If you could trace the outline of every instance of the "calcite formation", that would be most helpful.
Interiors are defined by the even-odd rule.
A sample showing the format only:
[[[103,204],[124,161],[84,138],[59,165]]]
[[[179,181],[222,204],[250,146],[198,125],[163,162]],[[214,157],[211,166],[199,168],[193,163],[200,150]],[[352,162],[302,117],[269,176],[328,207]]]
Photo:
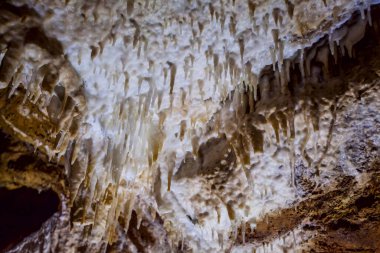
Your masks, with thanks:
[[[151,0],[96,0],[4,0],[0,6],[0,200],[5,207],[14,195],[14,203],[0,212],[12,232],[0,238],[0,252],[351,252],[380,252],[380,9],[378,0],[243,0]],[[24,208],[34,201],[36,210],[22,215],[39,213],[37,225],[33,222],[13,226],[14,209]],[[31,197],[24,207],[22,195]],[[47,202],[51,211],[42,212]]]

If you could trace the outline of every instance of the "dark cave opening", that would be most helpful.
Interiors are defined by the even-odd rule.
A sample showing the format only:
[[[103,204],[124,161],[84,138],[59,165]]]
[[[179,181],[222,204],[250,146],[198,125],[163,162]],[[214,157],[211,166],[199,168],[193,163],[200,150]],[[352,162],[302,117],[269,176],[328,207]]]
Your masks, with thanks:
[[[36,190],[31,188],[23,187],[13,190],[6,189],[0,186],[0,252],[4,252],[13,247],[23,240],[27,236],[34,232],[39,230],[44,222],[50,218],[54,213],[58,211],[60,202],[58,196],[54,191],[50,190],[39,192]]]

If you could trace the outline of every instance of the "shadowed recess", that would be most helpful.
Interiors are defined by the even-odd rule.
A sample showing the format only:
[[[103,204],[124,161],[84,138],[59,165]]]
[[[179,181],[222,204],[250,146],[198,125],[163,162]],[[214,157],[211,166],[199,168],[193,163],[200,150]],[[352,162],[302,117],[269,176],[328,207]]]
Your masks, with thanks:
[[[9,190],[5,188],[0,187],[0,252],[4,252],[22,241],[25,237],[34,232],[39,230],[42,224],[54,214],[59,209],[59,199],[56,193],[51,190],[44,191],[39,193],[37,190],[25,187],[13,190]]]

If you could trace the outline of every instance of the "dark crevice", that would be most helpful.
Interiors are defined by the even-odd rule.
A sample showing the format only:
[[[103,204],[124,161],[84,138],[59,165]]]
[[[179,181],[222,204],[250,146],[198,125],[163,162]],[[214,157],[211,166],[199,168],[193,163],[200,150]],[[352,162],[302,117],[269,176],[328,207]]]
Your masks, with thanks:
[[[11,141],[10,136],[6,134],[0,129],[0,155],[5,152],[10,145]]]
[[[34,163],[36,159],[35,157],[29,154],[26,154],[21,156],[15,161],[12,160],[8,162],[8,167],[9,169],[18,170],[20,171],[24,169],[30,164]]]
[[[59,198],[55,192],[51,190],[43,191],[39,193],[37,190],[25,187],[19,188],[14,190],[10,190],[0,187],[0,252],[5,252],[16,245],[33,232],[38,231],[44,222],[50,218],[54,213],[58,211],[60,202]]]
[[[40,28],[38,27],[34,27],[36,28],[31,28],[27,33],[25,37],[25,44],[31,43],[41,47],[42,48],[46,49],[50,54],[54,56],[58,56],[63,55],[63,48],[61,44],[57,39],[48,37],[46,36],[44,31]]]
[[[360,209],[371,207],[376,201],[375,196],[371,195],[367,196],[363,196],[359,198],[355,201],[355,206],[356,206],[358,210],[362,210]]]
[[[351,222],[346,219],[339,219],[334,221],[329,224],[329,228],[333,230],[343,229],[348,230],[355,231],[353,230],[357,230],[361,227],[359,225]]]

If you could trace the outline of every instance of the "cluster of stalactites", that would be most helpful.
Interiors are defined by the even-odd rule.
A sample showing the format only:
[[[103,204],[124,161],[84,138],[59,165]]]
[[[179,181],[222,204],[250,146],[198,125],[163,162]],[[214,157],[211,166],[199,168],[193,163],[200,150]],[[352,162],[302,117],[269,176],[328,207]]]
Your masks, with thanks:
[[[237,32],[237,14],[228,15],[223,6],[223,0],[218,9],[212,2],[207,4],[209,14],[207,22],[198,19],[193,15],[167,19],[162,23],[162,29],[178,24],[178,33],[170,36],[162,36],[163,49],[177,45],[179,36],[186,23],[190,24],[191,33],[190,42],[192,52],[185,56],[182,62],[167,61],[160,67],[167,93],[157,85],[155,77],[139,77],[136,84],[130,83],[131,77],[124,64],[122,74],[124,75],[123,98],[115,104],[111,114],[103,115],[102,124],[111,134],[100,141],[90,139],[77,135],[77,127],[72,127],[75,116],[74,107],[83,107],[82,100],[75,101],[75,90],[71,90],[73,80],[66,68],[64,59],[56,59],[50,63],[34,66],[32,70],[20,61],[9,61],[10,74],[0,81],[7,84],[11,83],[9,90],[9,97],[13,96],[21,83],[26,88],[25,98],[36,104],[51,118],[58,123],[55,153],[59,156],[66,154],[68,161],[66,165],[71,181],[71,198],[73,206],[84,204],[76,209],[75,220],[81,226],[92,226],[84,237],[89,241],[93,238],[114,242],[116,238],[115,231],[119,217],[124,218],[127,232],[132,210],[137,211],[140,225],[142,214],[135,205],[138,188],[127,180],[140,176],[146,180],[147,185],[152,183],[166,138],[165,123],[176,105],[184,108],[198,98],[207,106],[208,84],[212,84],[213,94],[219,94],[218,100],[224,101],[231,100],[237,125],[230,127],[220,121],[216,124],[217,131],[226,131],[241,165],[250,165],[250,151],[257,153],[263,152],[264,133],[262,125],[268,122],[273,126],[276,142],[280,141],[280,128],[286,136],[290,127],[290,137],[294,137],[294,122],[292,122],[292,112],[277,111],[267,115],[263,118],[243,118],[245,109],[249,107],[249,112],[254,112],[259,101],[270,100],[273,95],[268,87],[275,86],[281,94],[286,94],[291,76],[291,68],[294,61],[284,59],[285,41],[281,36],[281,28],[286,17],[293,19],[295,5],[289,0],[284,0],[284,10],[275,8],[258,20],[255,16],[258,7],[254,1],[247,0],[247,9],[256,35],[268,33],[272,17],[274,25],[269,34],[273,39],[273,44],[268,48],[273,62],[274,79],[264,74],[258,75],[253,72],[253,62],[246,57],[247,37]],[[308,78],[318,75],[321,71],[328,76],[329,53],[336,58],[338,48],[344,54],[346,49],[350,58],[354,56],[353,46],[363,38],[367,21],[371,25],[370,6],[367,2],[367,16],[363,3],[361,10],[363,18],[350,27],[343,26],[329,33],[329,42],[315,46],[311,50],[303,49],[297,54],[302,78]],[[203,78],[194,79],[196,55],[202,50],[202,36],[208,24],[219,23],[222,33],[229,33],[240,50],[238,54],[225,48],[221,53],[209,45],[204,52],[206,62]],[[137,60],[147,56],[151,45],[155,45],[137,19],[130,18],[135,33],[130,37],[124,35],[123,40],[126,47],[130,45],[136,50]],[[195,128],[197,117],[184,113],[183,119],[179,121],[177,138],[182,142],[190,138],[193,155],[197,155],[199,146],[199,137]],[[128,19],[123,18],[121,23],[116,25],[105,39],[90,47],[91,60],[101,56],[108,40],[114,45],[117,39],[116,31],[123,28]],[[172,178],[176,163],[176,151],[165,153],[164,161],[168,177],[167,191],[170,191]],[[136,1],[128,0],[126,15],[132,15],[135,10]],[[182,84],[178,84],[179,71],[183,71],[184,80],[190,83],[187,88]],[[138,96],[129,96],[129,90],[132,85],[138,86]],[[53,85],[45,89],[43,80],[54,79]],[[147,59],[150,72],[157,67],[153,60]],[[148,92],[141,94],[140,89],[144,82],[148,83]],[[313,60],[323,64],[322,71],[311,64]],[[169,99],[169,108],[161,108],[166,95]],[[102,143],[103,154],[92,145]],[[114,83],[120,81],[119,76],[115,73],[112,77]],[[150,1],[146,1],[146,5],[150,6]]]
[[[195,82],[201,100],[205,100],[205,85],[214,77],[214,93],[217,89],[223,100],[231,98],[238,121],[242,124],[234,127],[229,139],[239,159],[239,164],[250,165],[250,154],[252,150],[256,153],[264,152],[264,130],[260,124],[271,123],[277,144],[280,139],[279,131],[283,129],[283,135],[294,139],[294,131],[293,112],[276,111],[267,115],[263,118],[246,119],[242,120],[244,114],[240,111],[248,106],[250,112],[254,112],[257,102],[269,100],[274,96],[270,88],[274,81],[280,95],[289,93],[288,84],[291,79],[291,68],[298,62],[302,78],[312,78],[321,73],[327,77],[329,73],[329,57],[331,53],[335,58],[339,47],[343,55],[346,49],[349,56],[353,58],[353,46],[363,38],[367,21],[371,24],[371,20],[369,10],[368,15],[349,28],[344,26],[330,32],[329,42],[322,41],[310,49],[304,48],[297,53],[299,59],[293,60],[284,60],[284,41],[280,39],[280,33],[278,28],[272,29],[273,45],[269,49],[273,63],[274,79],[264,74],[256,75],[252,72],[252,65],[250,61],[243,63],[245,50],[245,42],[243,36],[237,40],[240,51],[240,64],[233,53],[225,52],[225,62],[221,61],[222,57],[209,46],[205,53],[207,63],[204,80],[200,79]],[[164,83],[168,83],[170,103],[169,108],[161,108],[163,97],[163,91],[158,90],[151,78],[138,78],[138,88],[146,80],[149,84],[149,91],[143,94],[139,93],[138,99],[128,97],[114,109],[114,113],[108,120],[111,128],[116,127],[117,135],[108,144],[106,159],[109,171],[119,171],[118,176],[113,179],[117,184],[124,172],[121,168],[126,170],[135,169],[136,173],[156,167],[166,136],[165,131],[165,120],[171,116],[174,100],[176,77],[180,63],[167,62],[163,70]],[[178,139],[183,142],[187,132],[192,136],[193,154],[197,155],[199,138],[193,128],[195,122],[189,122],[185,119],[179,122]],[[170,191],[173,172],[175,168],[176,152],[171,152],[165,156],[164,162],[167,169],[167,190]],[[177,104],[184,106],[192,99],[193,85],[189,85],[187,91],[181,86]],[[184,58],[183,69],[185,79],[193,75],[194,55],[190,54]],[[139,25],[134,20],[135,32],[132,43],[134,47],[148,44],[147,37],[142,37]],[[280,25],[282,21],[281,11],[274,9],[272,14],[276,25]],[[204,27],[202,23],[198,23],[198,30],[194,30],[194,41],[198,41],[198,48],[200,48],[200,43],[197,33],[201,34]],[[230,35],[236,35],[236,21],[231,17],[229,28]],[[294,7],[290,1],[286,1],[288,13],[292,19]],[[222,20],[222,16],[217,15],[214,8],[210,5],[210,15],[214,18]],[[112,215],[121,215],[117,206],[112,204],[110,208]],[[125,72],[125,93],[127,96],[129,84],[129,74]],[[110,158],[114,152],[121,154],[127,154],[119,162],[117,158]],[[310,61],[317,61],[323,64],[322,71],[312,65]],[[249,9],[252,17],[255,11],[255,4],[249,0]],[[269,26],[266,21],[263,28]],[[154,121],[156,114],[159,120]],[[223,125],[216,127],[222,130]],[[92,55],[96,56],[96,48]],[[250,136],[246,140],[242,136]],[[269,18],[266,14],[264,21]],[[149,47],[143,46],[145,51]],[[231,89],[236,91],[230,94]],[[258,91],[260,87],[260,97]]]
[[[43,49],[32,44],[26,44],[23,46],[16,46],[11,44],[3,50],[1,60],[1,88],[7,89],[7,99],[21,102],[16,105],[19,113],[25,118],[36,117],[35,115],[40,115],[38,120],[42,122],[44,117],[49,121],[45,123],[51,126],[50,132],[44,132],[45,140],[49,143],[43,143],[43,140],[36,139],[26,133],[25,125],[20,125],[16,122],[12,122],[7,116],[2,116],[5,123],[22,139],[34,145],[35,149],[39,149],[48,156],[49,160],[60,161],[60,158],[64,156],[69,146],[78,138],[80,121],[85,107],[84,97],[80,92],[80,80],[76,73],[72,70],[70,64],[63,58],[57,57],[53,57]],[[24,107],[29,107],[29,111],[25,111]],[[24,96],[20,100],[19,96]]]
[[[116,240],[116,231],[118,220],[122,218],[126,227],[124,232],[127,232],[132,209],[136,212],[140,224],[143,210],[135,204],[136,194],[151,195],[149,186],[154,182],[155,169],[158,165],[157,160],[161,151],[165,137],[162,127],[162,122],[160,127],[154,120],[151,113],[147,108],[151,105],[152,97],[140,95],[138,103],[130,97],[114,107],[113,113],[107,119],[106,126],[110,129],[114,129],[115,135],[102,140],[103,146],[102,151],[93,146],[94,141],[88,140],[82,140],[82,147],[81,154],[85,155],[83,160],[73,165],[71,179],[73,186],[71,190],[72,194],[71,199],[78,203],[86,203],[81,209],[78,219],[83,224],[94,224],[87,236],[88,241],[95,239],[101,242],[107,241],[111,243]],[[130,186],[137,177],[139,181],[139,185]],[[149,204],[156,211],[155,204],[152,200]],[[144,197],[144,201],[150,200]],[[161,117],[158,121],[163,121]],[[100,157],[95,157],[97,153]]]

